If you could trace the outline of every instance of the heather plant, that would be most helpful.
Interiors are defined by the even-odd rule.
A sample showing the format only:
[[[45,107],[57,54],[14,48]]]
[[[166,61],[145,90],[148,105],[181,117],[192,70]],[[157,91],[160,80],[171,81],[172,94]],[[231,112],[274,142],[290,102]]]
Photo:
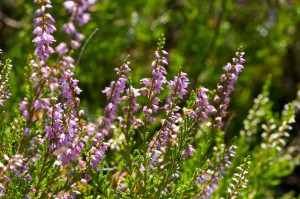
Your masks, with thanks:
[[[244,122],[244,126],[238,136],[225,142],[226,121],[234,87],[246,63],[244,51],[240,49],[235,53],[234,58],[223,67],[223,73],[214,89],[209,89],[202,85],[192,89],[188,75],[182,66],[173,77],[168,74],[168,69],[174,67],[169,62],[163,34],[158,40],[157,48],[153,55],[153,60],[149,67],[151,71],[148,76],[138,80],[131,73],[130,57],[126,57],[123,63],[115,69],[116,77],[102,92],[106,98],[106,105],[98,119],[93,120],[81,110],[79,96],[81,92],[75,75],[76,67],[85,65],[79,61],[82,55],[84,35],[78,29],[90,21],[89,8],[96,2],[90,0],[64,1],[63,5],[70,16],[68,21],[59,28],[55,24],[55,18],[51,14],[52,5],[50,0],[33,0],[37,7],[33,33],[35,37],[32,41],[36,47],[33,55],[29,55],[25,70],[25,96],[13,118],[5,115],[5,102],[10,98],[9,74],[11,67],[9,60],[1,64],[0,97],[1,118],[0,136],[0,193],[3,198],[269,198],[275,195],[274,186],[278,185],[280,177],[290,174],[295,166],[299,165],[299,147],[291,142],[289,134],[300,106],[300,93],[296,100],[284,106],[282,113],[273,113],[272,104],[269,98],[269,88],[271,80],[267,81],[261,94],[254,100],[254,104]],[[55,32],[61,30],[66,34],[66,41],[56,41]],[[79,58],[73,55],[80,49]]]

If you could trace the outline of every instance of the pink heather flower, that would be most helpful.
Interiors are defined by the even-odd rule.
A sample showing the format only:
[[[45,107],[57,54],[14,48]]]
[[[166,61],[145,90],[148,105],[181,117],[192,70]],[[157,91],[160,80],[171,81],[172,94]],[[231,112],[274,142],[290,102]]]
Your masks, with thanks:
[[[71,15],[70,21],[62,26],[63,31],[65,31],[71,38],[70,43],[67,45],[70,46],[74,49],[78,49],[80,46],[80,42],[85,38],[82,34],[78,32],[76,27],[78,26],[82,26],[90,21],[91,17],[91,15],[87,12],[88,8],[92,6],[97,1],[95,0],[77,0],[79,1],[71,0],[67,0],[65,1],[64,1],[63,5]],[[62,51],[61,47],[57,47],[56,50],[59,54],[64,54],[63,52],[67,51],[63,47]]]
[[[139,125],[139,123],[140,123],[134,115],[134,114],[140,107],[140,106],[137,102],[137,97],[140,96],[139,89],[136,89],[131,86],[131,87],[126,90],[127,96],[122,97],[123,101],[128,102],[128,106],[124,106],[122,109],[124,114],[127,115],[127,119],[131,122],[129,123],[134,126]],[[127,128],[124,124],[124,127],[122,128]]]
[[[158,113],[157,112],[159,108],[157,105],[159,101],[159,100],[155,95],[155,94],[159,94],[163,89],[164,91],[163,85],[168,82],[167,81],[165,76],[167,73],[165,68],[163,66],[167,64],[167,60],[161,50],[157,50],[156,52],[155,50],[156,60],[152,62],[151,68],[153,68],[152,73],[152,78],[145,78],[139,81],[145,86],[140,89],[140,93],[143,95],[147,96],[148,100],[149,100],[151,105],[144,106],[143,109],[143,114],[147,116],[147,121],[151,124],[155,122],[155,118],[154,117],[150,117],[150,114]],[[155,103],[152,102],[154,101]]]
[[[149,78],[144,78],[139,81],[143,83],[145,87],[149,87],[151,84],[150,80],[151,81]]]
[[[152,113],[152,109],[150,109],[146,106],[144,106],[142,112],[144,115],[150,115]]]
[[[72,48],[77,50],[80,46],[80,42],[73,40],[71,42],[71,46]]]
[[[75,36],[75,40],[79,42],[80,42],[84,39],[84,35],[80,33],[76,33]]]
[[[222,84],[217,86],[217,92],[214,97],[214,101],[216,102],[218,107],[216,107],[217,112],[215,113],[216,127],[220,129],[221,129],[223,125],[222,118],[224,118],[227,114],[227,108],[230,102],[230,98],[231,94],[234,90],[234,85],[237,81],[238,80],[238,76],[242,71],[244,67],[242,65],[245,61],[246,60],[242,57],[244,56],[244,52],[237,52],[236,54],[236,58],[233,58],[233,63],[227,63],[227,65],[223,67],[226,73],[222,75],[221,74],[220,80]]]
[[[165,75],[167,74],[166,70],[164,67],[164,65],[168,65],[167,64],[166,58],[162,55],[159,54],[163,54],[159,51],[156,51],[155,54],[157,59],[156,60],[152,62],[152,66],[151,67],[153,68],[152,75],[152,79],[145,78],[140,81],[145,85],[145,88],[151,89],[149,88],[153,88],[155,89],[151,91],[154,93],[160,93],[160,91],[164,90],[162,86],[164,84],[167,82],[166,79]],[[150,95],[150,91],[149,90],[148,95]],[[151,97],[152,99],[152,95],[147,97]]]
[[[209,90],[203,87],[199,89],[198,90],[197,97],[194,103],[194,105],[193,110],[186,110],[185,114],[189,116],[198,120],[199,124],[201,124],[206,121],[209,117],[214,111],[214,107],[209,103],[209,99],[208,98],[207,93]]]
[[[173,91],[168,96],[168,103],[164,105],[164,109],[166,112],[166,119],[162,120],[161,121],[162,126],[157,136],[158,139],[151,141],[149,145],[151,149],[155,150],[155,148],[159,150],[166,150],[165,148],[168,146],[173,146],[173,143],[176,143],[177,138],[177,134],[180,128],[175,124],[182,120],[182,115],[177,112],[181,109],[177,105],[178,101],[173,101],[177,95],[179,99],[182,99],[184,95],[186,95],[189,82],[188,78],[186,73],[180,72],[179,75],[174,77],[174,80],[169,81],[168,86]],[[152,109],[155,114],[158,109],[159,98],[154,97],[152,103]],[[185,158],[193,154],[193,149],[191,144],[184,153]]]
[[[155,118],[150,116],[148,117],[148,121],[150,124],[154,124],[155,120]]]
[[[51,105],[50,101],[44,100],[43,102],[47,107],[47,119],[44,131],[46,132],[46,136],[50,144],[48,149],[56,151],[54,153],[57,157],[59,163],[63,166],[65,166],[80,160],[79,155],[82,151],[85,145],[85,138],[78,138],[83,129],[80,123],[80,117],[78,109],[80,104],[80,101],[78,97],[75,97],[82,91],[77,85],[79,81],[73,78],[74,73],[70,71],[70,65],[66,66],[63,66],[64,70],[62,76],[59,80],[58,87],[60,90],[61,97],[61,101]],[[65,60],[63,63],[67,63],[68,59],[68,56],[64,56]]]
[[[184,158],[187,159],[187,158],[192,156],[193,155],[195,151],[194,147],[190,144],[189,144],[187,148],[183,153]]]
[[[73,23],[71,22],[68,23],[63,25],[62,29],[69,35],[73,35],[77,32],[75,27]]]
[[[50,54],[54,53],[54,51],[50,45],[55,41],[54,37],[51,35],[56,29],[54,25],[55,21],[53,17],[48,13],[46,13],[46,9],[48,9],[52,8],[50,0],[46,1],[47,0],[43,0],[41,1],[33,1],[36,3],[40,4],[41,8],[36,11],[36,16],[37,16],[34,20],[35,24],[35,28],[33,32],[36,36],[32,41],[36,44],[36,48],[35,53],[38,57],[39,60],[45,62],[49,59],[50,55]]]
[[[23,117],[28,120],[29,120],[29,116],[28,103],[27,101],[21,101],[19,105],[19,108],[22,112]]]
[[[63,3],[63,4],[66,9],[70,12],[74,11],[73,10],[74,7],[75,9],[75,2],[71,0],[68,0]]]
[[[78,22],[79,26],[83,26],[83,25],[88,23],[90,21],[91,17],[92,16],[88,13],[84,13],[78,17]]]
[[[105,128],[106,132],[110,127],[110,124],[115,120],[117,116],[118,106],[121,101],[121,96],[125,91],[126,84],[127,80],[127,78],[126,74],[130,72],[131,71],[129,67],[129,62],[122,64],[119,68],[116,68],[115,70],[117,74],[117,80],[110,83],[110,87],[106,87],[102,92],[102,93],[107,94],[106,95],[108,102],[107,106],[105,107],[104,114],[104,118],[100,126],[102,126],[99,128]]]
[[[0,188],[2,191],[6,191],[6,190],[2,183],[0,183]]]
[[[154,168],[154,166],[158,161],[159,156],[163,153],[162,152],[158,150],[155,150],[153,156],[151,157],[150,164],[148,168],[149,172],[150,171]]]
[[[49,108],[48,116],[51,121],[49,125],[45,126],[46,135],[52,144],[50,146],[50,150],[56,150],[55,154],[57,155],[59,161],[61,161],[63,167],[68,164],[75,161],[78,157],[79,153],[83,150],[84,144],[79,140],[78,136],[81,131],[80,125],[75,113],[71,109],[71,113],[63,111],[67,108],[65,104],[58,103],[53,107]],[[64,124],[68,124],[66,129]]]
[[[187,93],[187,90],[186,90],[189,84],[189,79],[187,78],[187,74],[183,72],[180,72],[179,76],[174,76],[174,80],[169,81],[168,86],[168,87],[172,89],[172,93],[168,96],[168,100],[171,102],[172,101],[174,96],[177,95],[178,95],[179,99],[183,99],[183,95],[184,97]]]
[[[30,134],[30,129],[29,128],[25,128],[24,132],[24,136],[29,136]]]
[[[68,51],[68,49],[66,43],[63,42],[61,43],[55,48],[56,52],[57,52],[61,55],[65,55]]]
[[[91,157],[91,161],[90,164],[92,168],[96,168],[99,164],[100,162],[104,157],[105,153],[107,150],[109,146],[109,144],[105,142],[104,142],[98,146],[93,146],[91,149],[92,153]]]
[[[200,184],[206,181],[207,180],[206,175],[204,170],[202,170],[202,174],[201,175],[197,177],[196,182],[196,184]]]
[[[146,172],[145,171],[145,169],[143,165],[141,163],[139,171],[142,173]]]

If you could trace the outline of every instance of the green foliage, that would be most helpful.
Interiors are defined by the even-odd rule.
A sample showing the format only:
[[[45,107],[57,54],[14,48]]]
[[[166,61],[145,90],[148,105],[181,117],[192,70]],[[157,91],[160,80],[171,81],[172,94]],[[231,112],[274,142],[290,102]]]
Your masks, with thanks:
[[[80,51],[71,50],[68,55],[76,58],[76,73],[81,83],[80,87],[85,91],[81,94],[83,108],[87,114],[82,117],[76,103],[64,107],[61,124],[64,135],[68,132],[67,118],[76,107],[76,120],[82,129],[71,147],[79,143],[85,146],[82,153],[78,155],[81,159],[65,166],[58,159],[58,154],[68,153],[67,147],[57,150],[52,147],[61,137],[49,138],[45,126],[50,123],[54,129],[55,122],[50,113],[56,106],[68,102],[64,97],[56,97],[58,90],[52,91],[47,85],[51,79],[43,79],[41,71],[36,74],[42,86],[37,89],[32,78],[32,71],[37,70],[31,63],[36,57],[26,55],[33,52],[31,23],[36,6],[24,0],[16,0],[16,5],[6,0],[5,4],[12,8],[17,5],[19,9],[12,15],[23,24],[16,34],[9,30],[4,36],[8,39],[0,43],[10,48],[5,55],[14,61],[13,75],[9,76],[11,60],[7,60],[0,69],[1,92],[12,92],[12,97],[0,107],[0,196],[8,198],[58,198],[76,196],[83,198],[193,198],[210,197],[211,193],[213,198],[279,198],[275,188],[281,183],[282,178],[291,174],[300,163],[299,144],[292,132],[300,102],[300,91],[297,99],[283,107],[283,112],[281,106],[292,99],[293,94],[285,95],[295,91],[299,80],[293,76],[285,76],[296,68],[299,58],[293,54],[299,42],[300,3],[295,1],[268,1],[264,2],[248,1],[228,1],[220,0],[200,2],[196,0],[171,2],[164,0],[142,1],[102,1],[89,8],[93,21],[86,27],[78,27],[79,31],[90,36]],[[158,105],[169,103],[173,109],[166,111],[161,107],[158,112],[147,115],[141,110],[134,114],[129,111],[132,105],[129,100],[120,99],[117,119],[109,126],[106,138],[103,134],[100,141],[93,137],[103,128],[104,120],[114,113],[104,109],[106,101],[113,102],[112,96],[106,100],[99,93],[115,76],[112,72],[114,67],[123,61],[123,66],[129,64],[129,53],[133,59],[131,60],[134,71],[126,84],[127,97],[133,96],[135,86],[140,88],[140,79],[151,74],[149,64],[153,58],[149,54],[156,49],[152,46],[158,38],[155,62],[163,61],[159,53],[169,47],[168,81],[176,74],[178,78],[183,70],[191,74],[190,94],[181,100],[177,94],[170,103],[167,98],[172,89],[168,87],[164,92],[154,95],[162,99]],[[211,87],[219,81],[220,67],[234,50],[240,46],[244,46],[249,55],[245,73],[240,79],[240,84],[236,87],[225,128],[218,128],[215,111],[203,123],[190,116],[188,112],[195,109],[199,84]],[[157,141],[164,136],[165,121],[171,122],[175,137],[161,152],[149,143]],[[60,0],[53,0],[53,14],[58,28],[68,20]],[[99,165],[94,169],[90,164],[95,149],[107,142],[111,145]],[[51,97],[50,104],[47,110],[35,110],[35,103],[41,95]],[[138,99],[138,103],[148,108],[154,104],[149,91],[155,87],[152,85],[145,96]],[[19,109],[21,99],[28,101],[30,120],[26,119]],[[209,102],[214,105],[220,105],[214,97],[225,92],[211,89],[207,94]],[[264,81],[262,93],[256,98],[245,119],[244,114]],[[52,66],[58,63],[61,57],[55,53],[47,65]],[[57,41],[64,41],[70,39],[59,31],[54,34]],[[180,113],[184,117],[173,122],[170,117]],[[141,126],[130,122],[133,116],[140,119]],[[295,192],[285,193],[281,198],[294,198]],[[271,72],[274,80],[263,78]],[[86,123],[97,128],[88,131]],[[154,117],[157,121],[150,125],[149,118]],[[102,123],[98,121],[99,112],[104,113],[100,119]],[[188,149],[193,150],[192,155],[186,155]],[[24,134],[27,129],[31,129],[29,135]],[[157,80],[149,78],[152,83]],[[183,109],[177,110],[176,105]]]
[[[300,163],[295,156],[295,151],[299,151],[293,145],[285,147],[289,135],[288,131],[292,129],[291,125],[295,122],[294,108],[291,103],[287,105],[280,115],[271,111],[272,103],[269,98],[270,77],[264,86],[262,93],[254,100],[254,106],[249,110],[249,114],[244,121],[244,127],[239,137],[235,142],[235,145],[239,148],[233,164],[233,168],[240,164],[241,158],[246,156],[248,154],[251,158],[251,164],[247,171],[247,178],[249,182],[247,185],[247,189],[243,189],[241,192],[245,198],[267,198],[274,195],[274,187],[280,184],[280,179],[285,176],[290,175],[293,171],[294,167]],[[224,185],[220,190],[225,190]]]

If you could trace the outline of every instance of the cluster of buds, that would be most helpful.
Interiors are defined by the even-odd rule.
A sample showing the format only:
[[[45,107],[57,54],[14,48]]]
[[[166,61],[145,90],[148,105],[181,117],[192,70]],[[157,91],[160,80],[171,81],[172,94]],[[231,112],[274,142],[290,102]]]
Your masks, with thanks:
[[[224,167],[229,168],[230,168],[231,163],[229,158],[233,158],[235,155],[235,151],[234,151],[237,147],[233,145],[226,150],[226,151],[219,163],[213,170],[209,169],[205,170],[202,170],[201,174],[196,178],[196,182],[195,183],[199,185],[203,185],[204,183],[204,187],[202,187],[201,191],[199,194],[199,198],[206,199],[211,197],[213,193],[217,188],[220,183],[219,180],[220,178],[224,178],[224,174],[225,176],[226,174]]]
[[[19,177],[20,177],[27,172],[29,168],[27,162],[28,164],[28,160],[21,155],[20,154],[16,154],[11,157],[10,157],[7,155],[5,153],[3,159],[7,162],[0,162],[0,186],[1,191],[5,192],[6,191],[5,187],[1,182],[6,182],[4,183],[8,184],[12,181],[10,175],[13,175],[9,172],[13,172],[14,175],[15,174]],[[30,175],[28,174],[26,174],[24,179],[28,181],[31,181],[32,179]]]
[[[3,103],[6,102],[4,101],[11,97],[10,89],[9,84],[9,78],[8,76],[10,72],[11,68],[10,62],[8,59],[4,65],[0,60],[0,107],[3,107]],[[0,54],[2,54],[2,50],[0,48]]]

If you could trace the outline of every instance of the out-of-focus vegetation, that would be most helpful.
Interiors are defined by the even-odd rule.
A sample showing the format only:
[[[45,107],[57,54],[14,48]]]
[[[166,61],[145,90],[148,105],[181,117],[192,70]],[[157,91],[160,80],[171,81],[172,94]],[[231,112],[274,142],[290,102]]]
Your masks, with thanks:
[[[206,86],[213,86],[218,80],[221,67],[241,45],[246,53],[246,59],[245,70],[236,87],[230,109],[236,111],[230,113],[231,117],[227,123],[228,138],[236,134],[241,126],[247,110],[252,106],[252,102],[269,75],[273,76],[270,98],[274,101],[274,110],[281,110],[285,103],[295,98],[297,90],[300,86],[300,57],[298,56],[300,48],[300,2],[295,0],[271,0],[265,1],[253,0],[208,0],[204,1],[194,0],[154,0],[150,1],[136,0],[132,1],[116,0],[99,0],[95,7],[90,8],[93,18],[90,24],[80,31],[85,35],[90,35],[97,27],[99,29],[84,49],[76,74],[83,92],[81,96],[82,102],[88,114],[96,117],[104,103],[104,97],[100,92],[114,77],[113,69],[122,63],[125,58],[130,55],[137,80],[149,71],[149,67],[157,39],[163,32],[167,38],[166,47],[170,54],[171,66],[177,66],[177,68],[169,68],[170,75],[174,75],[180,66],[188,73],[194,87],[204,82]],[[1,0],[0,5],[0,46],[8,57],[13,60],[14,67],[12,75],[19,78],[13,78],[12,88],[19,88],[23,86],[24,80],[22,79],[27,55],[33,52],[34,47],[31,41],[33,39],[32,28],[35,8],[31,1],[23,0]],[[61,0],[53,0],[53,15],[57,21],[56,27],[60,28],[67,18],[64,14]],[[22,89],[14,89],[11,101],[20,101],[23,97]],[[293,137],[297,136],[300,126],[296,123]],[[287,184],[291,185],[295,177],[293,176],[285,180]],[[300,189],[298,180],[294,180],[295,189]],[[54,38],[61,38],[66,36],[56,34]]]

